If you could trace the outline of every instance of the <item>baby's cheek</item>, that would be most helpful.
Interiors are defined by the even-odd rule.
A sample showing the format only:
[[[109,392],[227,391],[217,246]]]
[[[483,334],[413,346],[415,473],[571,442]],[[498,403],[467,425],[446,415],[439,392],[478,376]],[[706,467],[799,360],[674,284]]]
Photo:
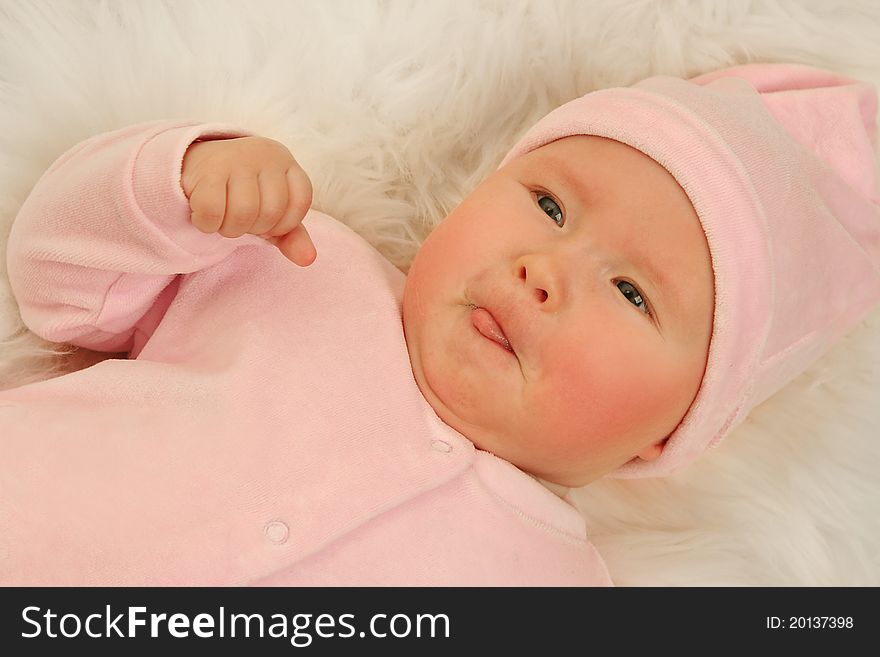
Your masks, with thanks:
[[[583,362],[575,362],[574,358],[558,357],[545,362],[544,375],[541,379],[542,385],[539,397],[536,401],[553,441],[559,444],[583,439],[584,433],[593,433],[597,425],[601,421],[598,395],[601,391],[596,384],[599,377],[589,373]]]
[[[612,443],[639,428],[639,390],[643,384],[640,376],[633,375],[630,363],[621,363],[619,359],[610,357],[598,348],[586,352],[561,354],[553,359],[545,379],[547,384],[542,391],[542,403],[547,424],[553,428],[553,440],[558,449],[575,451],[584,449],[585,440],[598,449],[605,443]]]

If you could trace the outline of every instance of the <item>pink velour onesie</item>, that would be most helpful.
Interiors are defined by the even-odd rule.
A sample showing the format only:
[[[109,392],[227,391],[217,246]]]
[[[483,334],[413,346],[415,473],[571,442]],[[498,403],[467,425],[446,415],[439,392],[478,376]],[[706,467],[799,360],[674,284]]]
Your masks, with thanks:
[[[179,183],[184,152],[195,139],[250,135],[229,125],[163,121],[137,125],[93,137],[63,154],[40,179],[15,220],[8,246],[9,278],[25,324],[40,337],[97,350],[130,354],[64,376],[0,392],[0,585],[612,585],[605,564],[589,541],[579,511],[513,465],[479,449],[437,417],[413,379],[402,324],[403,274],[352,229],[313,210],[303,219],[319,253],[311,267],[299,268],[263,239],[249,235],[233,239],[202,233],[189,223],[189,205]]]

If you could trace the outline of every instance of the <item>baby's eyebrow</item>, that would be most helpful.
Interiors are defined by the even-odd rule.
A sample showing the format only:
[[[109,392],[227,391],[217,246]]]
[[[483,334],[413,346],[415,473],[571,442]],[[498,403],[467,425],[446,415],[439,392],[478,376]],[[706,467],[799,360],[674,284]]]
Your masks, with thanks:
[[[664,310],[668,309],[667,315],[674,317],[679,314],[673,312],[673,308],[682,308],[680,294],[677,286],[673,285],[663,268],[657,266],[656,261],[643,251],[638,250],[631,260],[635,267],[646,275],[657,294],[651,294],[651,299],[656,304],[657,295],[662,299]]]
[[[551,173],[562,180],[566,187],[575,191],[584,207],[592,204],[594,200],[592,195],[584,184],[582,178],[572,171],[573,167],[567,160],[554,156],[547,157],[547,159]]]

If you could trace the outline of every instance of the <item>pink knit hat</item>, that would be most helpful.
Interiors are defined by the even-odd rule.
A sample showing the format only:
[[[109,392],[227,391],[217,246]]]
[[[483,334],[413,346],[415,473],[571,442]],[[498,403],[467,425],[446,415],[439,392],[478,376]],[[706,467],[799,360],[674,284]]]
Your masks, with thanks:
[[[756,407],[806,369],[880,303],[880,174],[875,157],[877,96],[872,86],[819,69],[795,64],[750,64],[720,70],[688,80],[658,75],[629,87],[598,90],[560,106],[535,124],[504,158],[499,168],[517,157],[559,138],[582,134],[610,138],[640,150],[666,168],[688,195],[707,237],[715,278],[714,320],[706,370],[698,394],[658,458],[649,462],[636,457],[607,475],[613,478],[659,477],[679,471],[707,449],[714,447]]]

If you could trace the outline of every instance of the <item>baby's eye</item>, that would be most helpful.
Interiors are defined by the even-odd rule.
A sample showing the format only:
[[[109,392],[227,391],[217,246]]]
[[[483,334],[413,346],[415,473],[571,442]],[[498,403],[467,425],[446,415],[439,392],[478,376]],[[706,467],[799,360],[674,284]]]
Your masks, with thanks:
[[[617,284],[618,287],[628,299],[634,302],[634,305],[644,304],[644,313],[652,317],[652,312],[650,307],[637,288],[629,282],[621,280]]]
[[[550,196],[544,193],[539,193],[537,197],[537,201],[542,210],[549,216],[561,227],[564,223],[564,218],[559,204]]]

